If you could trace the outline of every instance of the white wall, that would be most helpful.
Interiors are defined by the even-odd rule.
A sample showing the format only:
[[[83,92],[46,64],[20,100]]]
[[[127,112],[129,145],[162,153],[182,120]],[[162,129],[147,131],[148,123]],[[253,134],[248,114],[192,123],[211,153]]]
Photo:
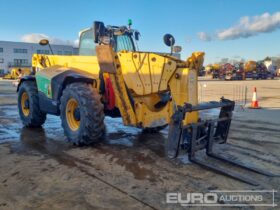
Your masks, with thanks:
[[[0,62],[2,58],[3,60],[4,58],[4,62],[0,64],[0,71],[2,68],[6,72],[8,71],[9,67],[9,62],[14,63],[14,59],[28,59],[28,64],[32,65],[31,64],[32,55],[37,53],[37,50],[49,50],[50,53],[50,51],[48,46],[41,46],[38,44],[32,43],[16,42],[4,41],[0,41],[0,48],[3,48],[3,52],[0,51]],[[51,45],[51,46],[53,50],[54,54],[58,54],[59,52],[63,55],[71,52],[71,54],[77,54],[77,49],[73,48],[72,46],[62,45]],[[27,53],[14,53],[14,48],[19,49],[27,49]]]

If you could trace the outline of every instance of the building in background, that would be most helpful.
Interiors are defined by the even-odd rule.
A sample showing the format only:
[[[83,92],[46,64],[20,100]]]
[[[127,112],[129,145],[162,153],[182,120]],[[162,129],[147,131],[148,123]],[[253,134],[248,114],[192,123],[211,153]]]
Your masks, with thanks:
[[[32,57],[33,54],[51,54],[50,50],[48,46],[42,46],[38,44],[34,43],[15,42],[7,41],[0,41],[0,75],[3,74],[7,73],[10,69],[14,68],[27,67],[31,67]],[[77,55],[78,53],[78,48],[74,48],[73,46],[65,45],[51,45],[54,54],[59,55]]]

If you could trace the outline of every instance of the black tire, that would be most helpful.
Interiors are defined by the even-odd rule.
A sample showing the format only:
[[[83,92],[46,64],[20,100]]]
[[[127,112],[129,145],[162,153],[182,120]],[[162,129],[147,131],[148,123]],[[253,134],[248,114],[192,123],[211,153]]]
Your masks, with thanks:
[[[102,138],[105,131],[104,116],[103,104],[101,102],[101,98],[96,89],[93,88],[92,85],[84,83],[74,83],[67,85],[64,90],[60,102],[61,100],[60,110],[61,114],[60,115],[64,132],[68,139],[68,140],[77,145],[89,145],[100,142]],[[72,98],[77,102],[78,106],[77,111],[79,114],[79,119],[76,120],[79,121],[79,127],[75,130],[71,129],[71,124],[69,124],[66,112],[67,105]]]
[[[39,103],[39,99],[37,87],[35,82],[33,81],[25,81],[20,85],[18,93],[18,107],[20,118],[24,126],[29,127],[39,127],[44,124],[44,123],[46,119],[46,113],[45,113],[40,110]],[[26,106],[24,108],[22,105],[22,98],[26,93],[28,96],[28,101]],[[25,109],[25,108],[29,109],[29,113],[27,115]]]
[[[162,130],[166,128],[168,125],[162,125],[164,126],[160,126],[151,128],[144,128],[143,131],[145,133],[158,133]]]

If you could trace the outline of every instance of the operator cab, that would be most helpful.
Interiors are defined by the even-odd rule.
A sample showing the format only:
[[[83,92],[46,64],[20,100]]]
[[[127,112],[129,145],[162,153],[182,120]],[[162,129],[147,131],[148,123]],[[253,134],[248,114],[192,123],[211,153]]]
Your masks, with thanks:
[[[95,56],[96,54],[95,48],[97,44],[102,45],[100,44],[112,45],[115,52],[124,51],[128,51],[132,52],[136,51],[135,44],[135,40],[137,41],[139,38],[139,32],[135,30],[130,29],[130,24],[128,27],[124,26],[109,26],[105,27],[103,22],[95,21],[92,28],[86,29],[80,32],[80,36],[79,55],[86,56]]]

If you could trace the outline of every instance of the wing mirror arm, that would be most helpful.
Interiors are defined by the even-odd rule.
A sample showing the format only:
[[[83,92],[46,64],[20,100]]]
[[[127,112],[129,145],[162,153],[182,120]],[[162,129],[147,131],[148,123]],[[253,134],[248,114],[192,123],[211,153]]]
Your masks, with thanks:
[[[163,40],[165,44],[166,45],[171,48],[171,54],[170,52],[171,56],[174,52],[177,53],[181,52],[182,48],[181,46],[175,46],[175,38],[170,34],[165,34],[163,38]]]
[[[39,44],[42,46],[48,45],[52,55],[54,54],[48,39],[44,39],[40,40]]]
[[[171,56],[173,52],[173,47],[175,43],[175,38],[170,34],[165,34],[163,38],[163,40],[165,44],[166,45],[171,48],[171,54],[170,52]]]

